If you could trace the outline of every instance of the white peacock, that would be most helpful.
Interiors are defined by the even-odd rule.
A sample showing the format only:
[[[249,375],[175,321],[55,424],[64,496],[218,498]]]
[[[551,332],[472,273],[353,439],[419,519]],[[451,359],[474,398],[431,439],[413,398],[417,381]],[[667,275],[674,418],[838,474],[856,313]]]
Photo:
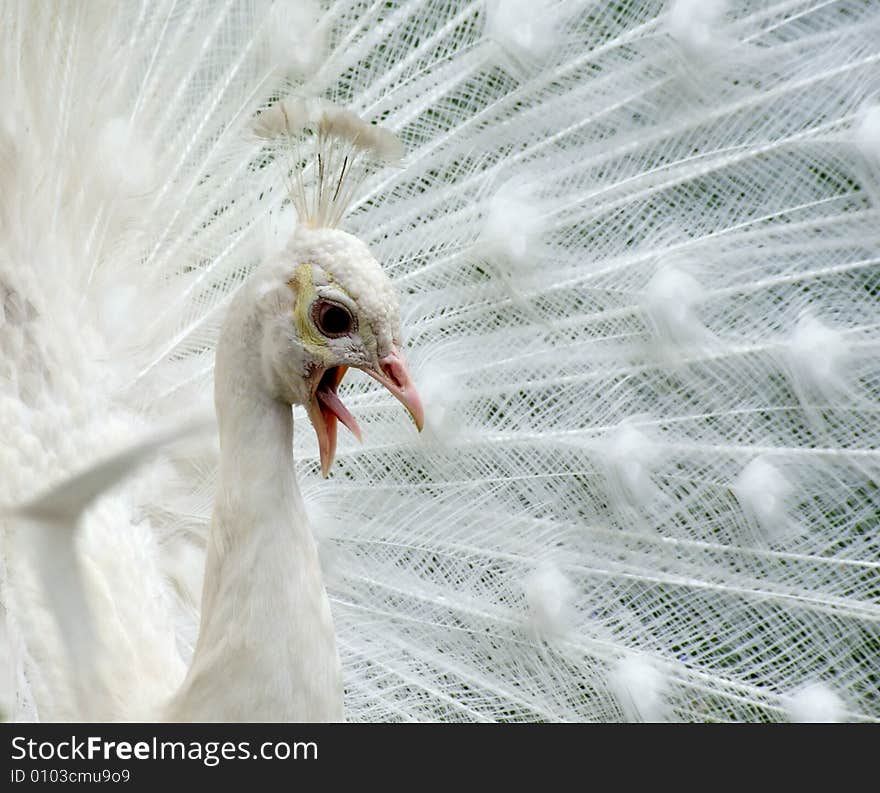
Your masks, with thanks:
[[[3,514],[0,595],[8,653],[0,653],[0,707],[13,719],[154,718],[416,720],[878,720],[880,473],[880,264],[880,3],[863,0],[191,0],[44,3],[0,0],[0,504],[29,503],[30,521]],[[179,444],[173,419],[211,406],[214,378],[220,435]],[[114,487],[121,474],[161,444],[161,459]],[[365,168],[400,154],[389,129],[407,149],[401,167]]]

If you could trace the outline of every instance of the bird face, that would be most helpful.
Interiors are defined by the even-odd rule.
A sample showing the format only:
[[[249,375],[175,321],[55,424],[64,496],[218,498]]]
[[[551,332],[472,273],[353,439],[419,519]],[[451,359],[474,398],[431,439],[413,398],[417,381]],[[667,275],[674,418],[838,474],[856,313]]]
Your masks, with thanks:
[[[263,370],[268,384],[276,397],[305,407],[317,435],[323,475],[327,476],[335,454],[338,420],[360,439],[362,433],[354,417],[342,403],[336,391],[350,366],[361,369],[388,389],[408,410],[420,431],[424,418],[422,403],[411,380],[401,348],[399,310],[391,283],[363,242],[340,230],[300,228],[278,260],[272,264],[263,283],[260,303],[263,314]]]

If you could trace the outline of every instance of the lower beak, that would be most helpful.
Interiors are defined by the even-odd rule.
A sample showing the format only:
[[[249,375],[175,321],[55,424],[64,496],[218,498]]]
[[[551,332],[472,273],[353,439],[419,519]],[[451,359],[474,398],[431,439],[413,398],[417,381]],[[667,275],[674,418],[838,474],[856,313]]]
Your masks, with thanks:
[[[322,377],[307,407],[307,412],[318,438],[322,475],[327,478],[335,456],[337,436],[337,420],[342,422],[361,441],[361,431],[354,417],[342,403],[336,391],[349,367],[340,366],[327,370]],[[411,379],[403,356],[399,349],[394,348],[391,353],[380,360],[378,367],[361,367],[365,372],[384,386],[407,408],[420,432],[424,426],[424,410],[419,396]]]

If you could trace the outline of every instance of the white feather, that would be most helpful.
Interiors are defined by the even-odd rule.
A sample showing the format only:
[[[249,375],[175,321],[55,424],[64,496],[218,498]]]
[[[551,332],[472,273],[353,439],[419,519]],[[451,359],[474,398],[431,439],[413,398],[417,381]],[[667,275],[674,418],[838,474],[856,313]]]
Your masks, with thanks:
[[[320,6],[312,0],[297,0],[297,3],[283,2],[276,2],[268,13],[268,45],[267,60],[289,74],[291,78],[298,80],[306,79],[319,69],[326,54],[326,35],[320,14]]]
[[[688,56],[708,60],[717,58],[720,50],[726,49],[731,44],[723,32],[724,17],[728,9],[728,0],[674,0],[669,11],[668,26],[670,35],[682,48]]]
[[[620,706],[629,721],[659,722],[665,721],[668,705],[666,701],[667,685],[663,675],[647,658],[631,655],[619,661],[612,670],[610,678],[611,685]]]
[[[837,723],[846,720],[846,708],[840,697],[827,684],[814,682],[803,686],[788,698],[788,710],[790,720],[794,722],[809,723]]]
[[[790,508],[795,489],[793,485],[772,461],[763,456],[750,461],[740,473],[733,486],[733,490],[744,510],[757,524],[766,538],[775,539],[786,534],[791,528]]]
[[[864,108],[856,128],[856,140],[858,145],[868,159],[875,163],[880,162],[880,105],[872,104]]]
[[[524,0],[486,0],[486,34],[496,41],[517,64],[528,64],[546,59],[557,40],[557,31],[560,13],[564,8],[564,4],[543,0],[528,2]]]
[[[546,561],[529,574],[525,581],[524,587],[531,626],[537,635],[544,637],[552,637],[564,634],[568,630],[571,617],[570,610],[575,594],[575,590],[568,578],[553,564]]]

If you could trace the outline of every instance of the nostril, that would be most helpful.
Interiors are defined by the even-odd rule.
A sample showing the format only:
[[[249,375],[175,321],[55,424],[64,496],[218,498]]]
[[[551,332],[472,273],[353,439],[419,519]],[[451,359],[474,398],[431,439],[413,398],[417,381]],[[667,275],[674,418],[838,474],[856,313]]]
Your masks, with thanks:
[[[403,389],[403,384],[400,375],[400,365],[398,361],[394,360],[388,361],[387,360],[382,362],[382,369],[385,374],[397,388]]]
[[[421,431],[424,425],[424,410],[416,390],[410,378],[404,357],[400,353],[398,349],[393,349],[390,353],[379,359],[376,369],[368,369],[367,372],[381,383],[407,408],[414,420],[417,428]]]
[[[381,370],[385,376],[396,389],[403,390],[409,381],[409,377],[404,363],[399,354],[394,351],[379,360]]]

